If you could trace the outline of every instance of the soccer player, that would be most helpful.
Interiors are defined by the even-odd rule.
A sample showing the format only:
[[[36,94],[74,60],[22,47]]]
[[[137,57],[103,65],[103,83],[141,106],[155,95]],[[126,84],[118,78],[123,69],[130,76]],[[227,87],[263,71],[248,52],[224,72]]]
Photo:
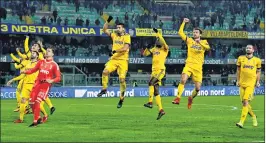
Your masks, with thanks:
[[[165,116],[165,113],[162,107],[161,98],[159,94],[159,83],[164,76],[166,67],[165,66],[165,62],[168,54],[169,48],[161,34],[160,33],[159,34],[157,29],[153,28],[153,29],[156,34],[156,41],[155,46],[151,49],[146,48],[143,54],[145,56],[153,55],[152,56],[152,71],[151,78],[149,82],[149,102],[143,105],[146,107],[151,108],[153,107],[152,102],[153,98],[153,94],[155,96],[156,102],[158,106],[159,111],[157,119],[158,121],[164,114]]]
[[[26,36],[26,38],[24,42],[24,49],[26,53],[27,54],[24,54],[20,53],[17,49],[18,54],[21,58],[26,59],[30,57],[31,57],[31,51],[37,51],[39,54],[39,60],[45,59],[44,58],[44,56],[42,55],[46,54],[46,50],[44,49],[41,41],[37,41],[39,42],[33,44],[31,48],[31,50],[29,50],[29,36]],[[52,103],[49,97],[47,99],[46,97],[45,103],[49,106],[50,110],[50,114],[52,115],[54,113],[55,109],[55,108]]]
[[[39,71],[34,87],[31,93],[30,101],[33,105],[34,112],[34,120],[32,124],[28,127],[33,127],[38,125],[38,121],[40,116],[40,103],[46,99],[48,95],[48,93],[53,83],[59,82],[61,79],[60,70],[58,64],[55,62],[53,60],[54,53],[53,48],[49,47],[46,52],[45,57],[45,59],[43,60],[38,61],[38,62],[34,68],[24,71],[22,71],[22,74],[31,74],[35,72]]]
[[[17,63],[14,64],[15,68],[15,69],[24,70],[26,65],[30,62],[28,59],[22,60],[24,59],[20,59],[13,55],[13,53],[10,54],[11,58]],[[21,111],[20,110],[21,96],[21,92],[23,81],[24,80],[19,78],[21,77],[17,76],[19,77],[16,77],[20,79],[18,83],[16,90],[17,107],[14,111],[15,112]],[[21,76],[23,76],[22,74]]]
[[[104,33],[111,37],[113,42],[112,51],[110,54],[111,58],[110,59],[106,64],[102,74],[102,84],[103,86],[101,92],[96,96],[101,97],[102,95],[107,93],[108,81],[108,75],[116,70],[119,76],[120,86],[120,99],[118,103],[117,108],[121,108],[124,100],[124,96],[126,88],[126,83],[125,78],[127,73],[128,67],[129,50],[130,48],[131,43],[131,39],[129,34],[125,32],[125,28],[123,23],[121,23],[117,24],[116,28],[117,28],[116,32],[112,33],[111,34],[108,30],[108,23],[113,19],[110,15],[106,23],[104,24],[103,29]]]
[[[256,116],[252,110],[252,108],[250,104],[249,105],[249,101],[252,101],[255,86],[258,87],[260,86],[259,80],[260,82],[261,66],[261,60],[257,57],[253,56],[254,50],[254,49],[252,45],[247,45],[246,48],[246,55],[239,56],[239,57],[237,61],[237,86],[239,86],[240,92],[240,98],[243,105],[240,120],[236,125],[237,126],[241,128],[243,128],[244,122],[246,118],[247,114],[249,114],[253,119],[253,126],[257,126],[258,125]]]
[[[7,82],[8,87],[12,82],[18,80],[22,80],[23,78],[23,82],[21,92],[22,97],[20,107],[20,115],[19,119],[14,121],[16,123],[22,123],[24,118],[24,115],[26,110],[26,106],[28,105],[30,94],[32,90],[34,84],[37,76],[38,74],[38,72],[34,72],[36,73],[28,74],[29,75],[22,74],[19,76]],[[38,60],[39,53],[34,51],[33,51],[31,55],[31,59],[29,63],[25,66],[25,70],[28,69],[35,67],[36,64]],[[43,122],[46,122],[48,116],[43,105],[44,101],[43,103],[42,101],[41,110],[44,115]]]
[[[189,22],[189,18],[184,18],[179,30],[178,33],[182,39],[186,42],[188,50],[187,57],[185,64],[185,66],[182,72],[181,81],[178,86],[177,95],[177,96],[172,103],[175,104],[179,104],[180,102],[181,96],[184,90],[185,84],[187,80],[191,75],[194,82],[195,86],[191,96],[188,97],[188,109],[190,109],[192,104],[193,98],[195,98],[197,95],[200,89],[202,81],[202,69],[204,61],[204,52],[210,49],[210,47],[207,41],[208,40],[201,40],[201,38],[202,30],[198,28],[194,28],[193,31],[193,38],[191,38],[185,35],[184,30],[183,32],[185,24]]]

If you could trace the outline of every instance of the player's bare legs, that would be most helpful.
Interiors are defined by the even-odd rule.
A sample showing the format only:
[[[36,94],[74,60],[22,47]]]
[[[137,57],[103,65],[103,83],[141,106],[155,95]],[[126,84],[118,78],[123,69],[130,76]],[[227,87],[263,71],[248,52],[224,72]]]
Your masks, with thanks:
[[[118,103],[117,108],[121,108],[123,104],[125,91],[126,89],[126,83],[125,78],[119,78],[120,84],[120,99]]]
[[[177,97],[171,102],[174,104],[179,104],[180,102],[181,97],[184,90],[185,85],[187,81],[187,80],[189,77],[187,74],[183,73],[182,72],[181,79],[181,80],[178,86],[177,95]]]
[[[195,82],[195,88],[192,93],[192,95],[188,97],[188,109],[190,109],[192,105],[193,102],[192,102],[194,98],[195,98],[200,90],[201,84],[201,82]]]
[[[101,92],[97,94],[97,97],[101,97],[102,95],[107,93],[108,81],[109,71],[106,69],[105,68],[102,74],[102,87],[103,85]]]
[[[245,120],[248,113],[248,106],[249,104],[247,99],[244,99],[242,103],[243,103],[242,111],[240,120],[237,124],[236,122],[236,126],[241,127],[239,128],[243,128],[243,125]]]

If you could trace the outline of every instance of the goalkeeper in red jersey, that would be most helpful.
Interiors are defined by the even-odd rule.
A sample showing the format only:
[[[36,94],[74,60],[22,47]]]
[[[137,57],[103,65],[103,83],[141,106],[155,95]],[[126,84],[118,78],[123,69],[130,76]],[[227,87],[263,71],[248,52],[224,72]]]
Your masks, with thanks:
[[[40,117],[40,103],[46,99],[48,95],[48,93],[53,83],[59,82],[61,79],[60,70],[58,64],[55,62],[53,60],[54,52],[52,47],[48,48],[45,55],[46,59],[38,61],[38,62],[34,68],[24,71],[21,73],[30,74],[39,71],[34,87],[31,93],[30,102],[31,102],[34,113],[34,120],[32,124],[28,127],[33,127],[38,125]]]

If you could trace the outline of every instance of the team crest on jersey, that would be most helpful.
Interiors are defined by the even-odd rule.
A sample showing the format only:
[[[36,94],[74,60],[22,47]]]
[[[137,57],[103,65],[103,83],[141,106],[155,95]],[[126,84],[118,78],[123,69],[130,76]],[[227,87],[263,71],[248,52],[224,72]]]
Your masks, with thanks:
[[[194,45],[194,44],[190,47],[197,50],[201,50],[202,49],[201,46],[197,45]]]
[[[159,55],[161,53],[158,51],[156,51],[152,54],[155,55]]]
[[[252,70],[254,67],[255,66],[248,65],[244,65],[243,68],[248,68]]]
[[[117,44],[123,44],[123,41],[115,40],[114,43]]]

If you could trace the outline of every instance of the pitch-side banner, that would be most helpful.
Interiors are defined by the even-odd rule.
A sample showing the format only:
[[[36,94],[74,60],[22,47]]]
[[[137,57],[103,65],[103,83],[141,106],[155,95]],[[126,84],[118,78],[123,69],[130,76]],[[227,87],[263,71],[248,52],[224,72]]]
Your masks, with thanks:
[[[65,26],[41,25],[35,25],[17,24],[1,24],[1,33],[12,34],[30,34],[49,35],[59,35],[78,36],[107,36],[103,31],[103,29],[99,27],[91,27],[71,26]],[[126,29],[127,32],[133,37],[137,36],[136,35],[135,29]],[[110,32],[114,32],[115,29],[109,29]]]
[[[97,57],[93,56],[87,57],[83,57],[65,56],[55,56],[54,60],[58,63],[95,63],[102,64],[106,63],[109,59],[109,57],[107,56],[101,56]],[[205,63],[203,64],[214,64],[218,65],[229,64],[236,64],[237,59],[205,59]],[[129,64],[152,64],[152,59],[151,57],[147,57],[139,58],[130,57],[129,60]],[[183,64],[185,63],[185,59],[181,58],[177,59],[178,58],[167,58],[166,63],[167,64]],[[0,62],[12,62],[10,56],[8,55],[1,55],[0,60]],[[266,63],[264,61],[266,60],[262,59],[262,64]]]
[[[55,87],[50,90],[49,94],[48,94],[50,98],[90,98],[97,97],[97,95],[100,91],[102,87]],[[235,86],[206,86],[202,87],[199,93],[199,96],[238,96],[239,94],[239,88]],[[148,87],[139,87],[131,88],[133,87],[128,87],[126,93],[124,94],[128,97],[147,97],[148,95]],[[1,87],[1,99],[15,99],[16,97],[15,88],[5,87]],[[177,88],[173,87],[161,87],[160,90],[160,95],[163,96],[175,96]],[[107,94],[102,97],[119,97],[120,93],[120,88],[118,87],[109,87],[108,90]],[[182,96],[189,96],[191,95],[194,88],[195,87],[186,87],[185,91],[183,92]],[[265,90],[263,86],[255,89],[255,95],[263,95],[265,94]]]

